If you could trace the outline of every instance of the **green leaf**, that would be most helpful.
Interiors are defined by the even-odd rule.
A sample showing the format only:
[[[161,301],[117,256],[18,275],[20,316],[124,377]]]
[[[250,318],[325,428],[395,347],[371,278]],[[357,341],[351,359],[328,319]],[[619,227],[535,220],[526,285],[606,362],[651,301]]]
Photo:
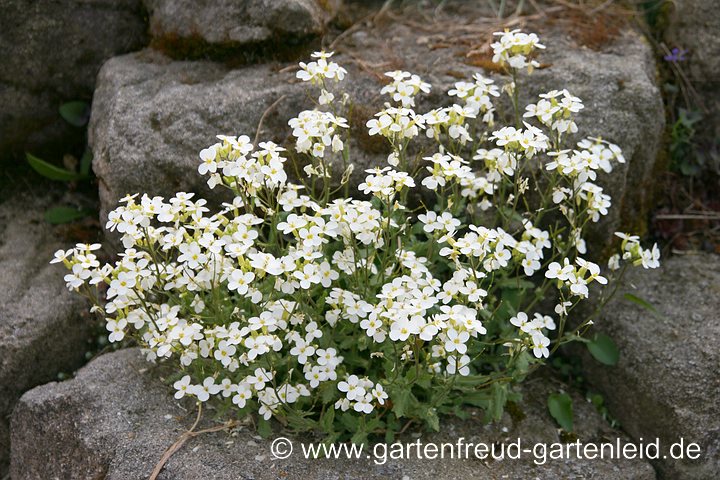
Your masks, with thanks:
[[[590,342],[586,343],[588,349],[592,356],[598,361],[606,365],[613,366],[617,364],[619,357],[619,351],[614,341],[608,335],[600,333],[596,335]]]
[[[332,403],[336,395],[337,389],[335,383],[326,383],[322,391],[321,398],[323,404],[328,404]]]
[[[464,410],[462,408],[460,405],[455,405],[453,408],[452,413],[459,418],[463,420],[470,418],[470,414]]]
[[[351,442],[354,444],[359,445],[363,445],[367,443],[368,443],[368,436],[366,432],[364,431],[357,431],[351,438]]]
[[[484,375],[470,375],[465,377],[456,377],[454,383],[456,387],[475,387],[483,384],[488,382],[491,377]]]
[[[519,378],[522,377],[529,372],[530,361],[533,359],[530,354],[527,350],[520,353],[517,357],[514,364],[515,367],[513,375]]]
[[[359,429],[360,423],[359,417],[351,413],[343,413],[340,417],[341,424],[345,427],[347,431],[351,432],[355,432]]]
[[[405,415],[409,403],[411,394],[410,389],[400,386],[397,388],[393,389],[391,395],[391,399],[393,403],[393,407],[392,409],[398,418],[402,417]]]
[[[568,432],[572,432],[573,428],[573,420],[572,399],[567,393],[557,393],[549,395],[547,402],[550,414],[563,429]]]
[[[663,319],[665,318],[663,314],[656,309],[652,304],[645,300],[630,293],[626,293],[622,296],[627,300],[632,302],[649,311],[658,318]]]
[[[426,390],[430,389],[432,385],[432,375],[425,371],[422,371],[416,381],[416,384]]]
[[[507,399],[508,390],[508,386],[506,383],[498,382],[492,383],[490,400],[487,412],[488,418],[494,421],[499,421],[502,417]]]
[[[335,413],[335,409],[331,406],[324,412],[320,422],[320,426],[323,431],[330,434],[333,430],[333,425]]]
[[[496,317],[504,320],[508,319],[517,314],[520,305],[521,305],[525,289],[520,288],[520,289],[509,287],[507,287],[501,290],[501,304],[496,313]]]
[[[54,224],[64,224],[89,216],[92,212],[85,210],[79,210],[75,208],[62,206],[60,207],[55,207],[47,210],[44,215],[45,220],[49,223]]]
[[[92,152],[88,146],[85,150],[81,158],[80,163],[80,173],[85,176],[89,175],[93,157]]]
[[[594,393],[596,394],[590,394],[589,397],[590,400],[597,410],[599,410],[603,407],[604,403],[604,399],[602,395],[598,394]]]
[[[480,391],[478,392],[464,393],[462,397],[462,402],[466,404],[472,405],[484,409],[488,409],[491,402],[489,394],[485,391]]]
[[[34,170],[43,176],[49,179],[59,181],[74,181],[84,179],[83,175],[61,168],[51,164],[28,153],[26,153],[27,161]]]
[[[78,127],[82,127],[87,124],[89,117],[89,106],[87,102],[81,101],[73,101],[62,104],[59,108],[59,112],[63,119],[72,125]]]
[[[385,423],[379,418],[376,417],[368,421],[365,426],[364,430],[368,432],[372,432],[378,429],[382,429],[385,425]]]
[[[527,280],[519,278],[503,278],[498,281],[496,285],[502,288],[523,289],[527,289],[534,288],[535,284]]]
[[[269,438],[272,433],[272,429],[269,420],[265,420],[263,417],[259,417],[258,422],[258,428],[257,430],[259,435],[263,438]]]
[[[427,410],[426,420],[428,427],[432,430],[436,432],[440,430],[439,417],[434,409]]]

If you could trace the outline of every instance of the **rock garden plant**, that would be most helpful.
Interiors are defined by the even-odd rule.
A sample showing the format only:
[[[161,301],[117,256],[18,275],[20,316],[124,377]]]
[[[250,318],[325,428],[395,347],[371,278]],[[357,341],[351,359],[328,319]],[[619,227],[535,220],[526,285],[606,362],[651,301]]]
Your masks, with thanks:
[[[619,233],[619,253],[612,255],[605,270],[589,260],[585,238],[588,227],[606,215],[612,201],[597,182],[624,161],[620,148],[598,137],[571,143],[583,102],[564,89],[547,92],[522,110],[518,97],[519,85],[530,81],[538,51],[545,48],[536,35],[513,31],[497,33],[493,60],[509,74],[502,87],[478,73],[447,92],[453,105],[417,113],[415,100],[432,88],[418,76],[404,71],[387,72],[386,106],[367,122],[368,133],[389,144],[387,163],[365,171],[364,180],[353,189],[353,154],[350,149],[349,98],[341,89],[347,71],[333,61],[331,52],[316,52],[309,63],[301,63],[297,77],[318,94],[315,106],[289,121],[295,144],[284,147],[268,141],[253,145],[249,137],[218,135],[218,142],[200,151],[199,174],[207,175],[209,187],[227,189],[229,201],[213,212],[205,201],[183,191],[170,198],[130,195],[108,216],[107,229],[121,235],[124,249],[115,263],[101,265],[94,252],[100,245],[79,245],[54,256],[71,271],[65,278],[69,288],[89,296],[106,322],[111,343],[130,337],[145,349],[148,360],[173,365],[175,397],[211,403],[224,415],[258,417],[260,431],[267,431],[272,417],[290,430],[323,432],[327,438],[362,442],[375,433],[389,438],[412,422],[437,430],[443,414],[464,415],[463,405],[480,406],[492,418],[500,417],[513,388],[563,344],[585,339],[597,310],[583,320],[568,321],[569,314],[592,293],[601,309],[628,266],[658,267],[659,250],[641,248],[638,237]],[[512,108],[507,126],[499,126],[503,94]]]

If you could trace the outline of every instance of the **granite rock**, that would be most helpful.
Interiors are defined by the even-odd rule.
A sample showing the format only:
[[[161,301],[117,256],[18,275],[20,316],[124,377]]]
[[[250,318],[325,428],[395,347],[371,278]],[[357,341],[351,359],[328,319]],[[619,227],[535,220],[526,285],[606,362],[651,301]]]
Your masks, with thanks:
[[[0,0],[0,50],[4,51],[0,75],[0,101],[3,107],[0,117],[0,158],[4,160],[14,158],[23,151],[44,151],[53,147],[66,148],[68,144],[82,142],[82,132],[64,123],[58,112],[58,107],[66,101],[91,99],[97,73],[103,62],[112,56],[141,48],[147,42],[146,29],[141,0],[61,0],[24,1]]]
[[[204,187],[205,179],[197,174],[198,151],[213,142],[215,134],[246,134],[253,138],[259,121],[269,106],[282,97],[280,103],[266,116],[260,137],[282,143],[290,141],[287,120],[311,105],[305,86],[297,83],[292,64],[274,63],[233,68],[209,61],[174,61],[150,50],[109,60],[99,75],[90,128],[90,142],[95,154],[94,169],[100,179],[101,213],[105,215],[125,193],[143,192],[168,196],[181,189],[216,198]],[[640,35],[630,30],[621,33],[599,52],[577,45],[571,38],[548,25],[536,25],[548,48],[541,56],[547,67],[522,80],[526,101],[537,99],[537,94],[564,86],[584,100],[586,108],[579,120],[582,135],[601,136],[621,146],[629,162],[600,180],[614,200],[611,214],[598,230],[605,235],[622,225],[639,224],[650,204],[652,178],[664,123],[663,105],[655,80],[655,67],[651,48]],[[331,46],[340,52],[335,58],[350,71],[345,86],[355,106],[350,122],[355,131],[350,158],[359,177],[365,167],[383,163],[386,152],[380,139],[363,134],[365,122],[381,107],[384,100],[379,95],[384,71],[402,68],[419,74],[434,86],[432,93],[419,100],[418,111],[449,103],[445,91],[460,78],[469,78],[481,69],[465,43],[451,39],[440,42],[442,23],[425,25],[422,29],[393,17],[393,21],[353,29]],[[469,30],[482,22],[471,15],[460,17],[447,13],[449,20],[467,22]],[[501,82],[508,81],[493,72],[488,72]]]
[[[610,303],[597,322],[596,329],[610,335],[619,346],[621,355],[617,366],[607,367],[590,360],[586,362],[588,379],[604,394],[608,407],[627,433],[634,438],[658,439],[667,447],[683,438],[686,445],[691,442],[699,444],[702,452],[700,459],[675,461],[668,457],[656,465],[663,478],[714,479],[720,470],[720,375],[717,370],[720,363],[720,315],[720,256],[703,254],[673,257],[664,261],[659,271],[638,269],[630,272],[617,298]],[[623,296],[628,293],[651,304],[655,311],[644,308]]]
[[[97,357],[69,381],[41,386],[25,394],[12,416],[12,478],[60,478],[124,480],[147,478],[165,451],[193,423],[195,412],[178,405],[168,387],[162,383],[137,350],[128,349]],[[384,465],[369,459],[305,459],[298,444],[312,439],[292,437],[296,451],[287,460],[274,459],[270,452],[271,439],[263,440],[246,428],[229,433],[223,431],[208,433],[192,438],[168,460],[158,479],[239,478],[268,479],[282,478],[345,479],[394,478],[432,479],[558,478],[651,479],[656,477],[650,465],[641,460],[560,460],[538,465],[528,455],[519,460],[490,461],[449,459],[439,460],[388,460]],[[544,405],[548,389],[562,387],[542,378],[530,379],[524,390],[526,395],[515,420],[506,414],[500,423],[488,426],[474,416],[465,421],[448,420],[439,434],[408,435],[403,442],[455,442],[463,436],[466,442],[512,442],[520,437],[523,444],[560,442],[560,436]],[[576,436],[584,442],[627,440],[608,426],[591,405],[576,397]],[[200,423],[199,430],[212,424]]]
[[[224,0],[220,1],[170,0],[144,0],[150,17],[150,33],[157,43],[171,47],[189,47],[194,44],[195,50],[212,46],[225,49],[256,48],[264,43],[271,42],[279,46],[294,42],[301,43],[311,37],[321,34],[337,9],[337,1],[299,0]]]
[[[87,306],[80,296],[68,291],[63,280],[64,270],[61,266],[48,264],[56,249],[66,247],[58,237],[56,229],[44,222],[42,215],[48,199],[29,195],[16,195],[0,205],[0,320],[0,478],[4,475],[9,459],[9,416],[17,400],[26,390],[57,378],[58,373],[70,373],[84,362],[93,323],[87,314]]]

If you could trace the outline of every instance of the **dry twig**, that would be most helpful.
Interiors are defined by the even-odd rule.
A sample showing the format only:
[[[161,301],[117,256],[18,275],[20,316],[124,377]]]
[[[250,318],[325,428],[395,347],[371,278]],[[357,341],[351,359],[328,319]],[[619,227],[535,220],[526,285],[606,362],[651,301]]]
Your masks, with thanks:
[[[153,470],[148,480],[156,480],[167,462],[172,456],[176,452],[182,447],[187,440],[203,434],[229,429],[238,425],[238,422],[234,421],[230,421],[221,425],[197,431],[194,431],[200,421],[202,413],[202,404],[199,404],[197,417],[194,423],[190,429],[182,434],[165,452]]]
[[[256,134],[254,138],[253,144],[256,145],[258,141],[264,121],[269,112],[275,108],[280,102],[286,98],[286,95],[282,95],[266,109],[259,120],[257,129]]]

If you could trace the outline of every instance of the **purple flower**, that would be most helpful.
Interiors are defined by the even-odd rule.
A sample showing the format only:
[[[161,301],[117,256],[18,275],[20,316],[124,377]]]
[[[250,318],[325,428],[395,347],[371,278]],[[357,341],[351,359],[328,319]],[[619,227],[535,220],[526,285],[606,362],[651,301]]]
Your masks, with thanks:
[[[675,47],[671,50],[670,54],[666,55],[662,58],[666,61],[675,63],[685,61],[686,59],[687,50]]]

